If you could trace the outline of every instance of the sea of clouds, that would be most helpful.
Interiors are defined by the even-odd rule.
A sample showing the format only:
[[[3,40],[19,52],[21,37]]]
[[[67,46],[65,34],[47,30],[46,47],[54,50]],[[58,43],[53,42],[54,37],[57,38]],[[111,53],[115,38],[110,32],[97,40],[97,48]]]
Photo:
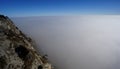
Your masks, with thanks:
[[[79,16],[46,16],[26,17],[15,17],[11,18],[16,25],[26,34],[32,38],[35,42],[36,44],[36,48],[40,54],[48,54],[48,57],[50,61],[55,67],[57,69],[120,69],[120,16],[118,15],[83,15]]]

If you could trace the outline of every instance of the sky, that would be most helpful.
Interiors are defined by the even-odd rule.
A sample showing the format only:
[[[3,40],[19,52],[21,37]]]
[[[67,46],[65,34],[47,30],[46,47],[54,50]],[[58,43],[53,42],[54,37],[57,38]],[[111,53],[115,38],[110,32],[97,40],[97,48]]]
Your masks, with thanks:
[[[120,69],[120,38],[120,30],[119,32],[120,26],[120,15],[119,17],[120,11],[120,1],[118,0],[0,0],[0,14],[3,14],[14,18],[11,18],[16,25],[26,34],[32,38],[35,42],[37,51],[40,53],[48,54],[49,58],[49,59],[54,66],[56,66],[56,69]],[[30,16],[36,16],[34,17],[28,17]],[[35,17],[38,16],[40,17]]]
[[[40,54],[47,54],[49,60],[55,68],[56,69],[120,69],[120,25],[120,15],[83,15],[79,16],[50,16],[30,17],[19,17],[11,18],[18,28],[27,35],[31,37],[35,43],[36,45],[36,47],[35,47]]]
[[[34,16],[55,16],[59,15],[57,16],[66,15],[84,15],[88,14],[86,15],[97,14],[99,15],[104,14],[120,14],[120,1],[118,0],[0,0],[0,14],[2,14],[12,17],[17,16],[15,17]]]

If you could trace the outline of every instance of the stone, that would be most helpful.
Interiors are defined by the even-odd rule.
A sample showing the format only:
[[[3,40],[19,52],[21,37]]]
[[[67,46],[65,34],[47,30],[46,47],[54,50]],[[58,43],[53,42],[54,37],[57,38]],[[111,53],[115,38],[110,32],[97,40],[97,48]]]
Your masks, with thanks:
[[[14,23],[6,16],[2,15],[0,15],[0,69],[53,69],[52,66],[49,62],[47,58],[46,57],[46,56],[43,57],[40,55],[39,54],[35,49],[31,38],[26,36],[23,32],[18,29],[18,27],[16,27]]]

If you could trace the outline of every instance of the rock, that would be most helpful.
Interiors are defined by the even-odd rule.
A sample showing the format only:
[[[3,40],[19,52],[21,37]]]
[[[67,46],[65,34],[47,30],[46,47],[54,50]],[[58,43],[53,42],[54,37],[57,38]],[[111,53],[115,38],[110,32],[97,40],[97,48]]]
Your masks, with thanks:
[[[43,57],[37,53],[35,49],[33,48],[34,46],[32,42],[32,39],[28,37],[20,31],[8,17],[3,15],[0,15],[0,69],[52,69],[51,64],[47,61],[48,60],[44,58],[46,57]]]

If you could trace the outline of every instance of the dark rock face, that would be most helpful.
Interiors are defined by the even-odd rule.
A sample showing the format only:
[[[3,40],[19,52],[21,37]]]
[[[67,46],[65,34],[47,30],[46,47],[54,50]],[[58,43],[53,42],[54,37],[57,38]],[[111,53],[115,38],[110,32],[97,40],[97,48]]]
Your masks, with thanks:
[[[39,64],[38,69],[42,69],[44,68],[40,65]]]
[[[1,15],[0,16],[0,69],[52,69],[51,66],[51,65],[52,64],[48,63],[47,59],[44,58],[39,55],[33,47],[32,39],[23,34],[13,23],[8,17]]]
[[[15,51],[21,59],[25,60],[25,59],[29,52],[25,47],[20,45],[20,46],[15,48]]]
[[[5,68],[5,67],[7,64],[5,56],[1,56],[0,59],[0,68]]]

